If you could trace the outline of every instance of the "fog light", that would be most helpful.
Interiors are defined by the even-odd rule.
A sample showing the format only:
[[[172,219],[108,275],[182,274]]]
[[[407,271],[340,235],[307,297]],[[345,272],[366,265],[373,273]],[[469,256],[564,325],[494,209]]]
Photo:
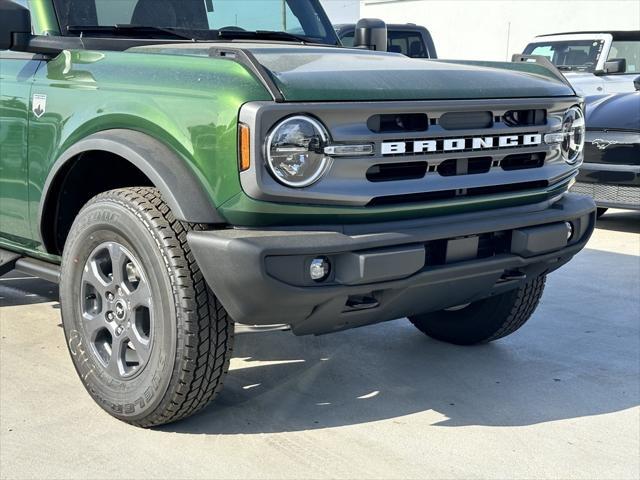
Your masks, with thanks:
[[[321,282],[327,279],[331,272],[331,265],[327,257],[319,257],[314,259],[313,259],[310,265],[309,273],[311,279],[317,282]]]
[[[574,227],[572,223],[567,221],[565,223],[567,230],[567,241],[570,241],[572,238],[574,234]]]

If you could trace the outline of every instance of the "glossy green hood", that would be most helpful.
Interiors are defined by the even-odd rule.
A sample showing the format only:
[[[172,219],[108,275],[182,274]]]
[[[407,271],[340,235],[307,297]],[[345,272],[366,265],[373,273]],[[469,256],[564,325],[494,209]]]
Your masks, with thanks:
[[[536,64],[497,62],[473,62],[457,63],[445,61],[414,59],[402,55],[343,48],[294,45],[246,43],[205,43],[144,47],[132,50],[176,55],[207,56],[212,48],[240,48],[251,52],[258,62],[269,72],[286,101],[362,101],[520,98],[566,96],[575,95],[574,91],[546,68]]]

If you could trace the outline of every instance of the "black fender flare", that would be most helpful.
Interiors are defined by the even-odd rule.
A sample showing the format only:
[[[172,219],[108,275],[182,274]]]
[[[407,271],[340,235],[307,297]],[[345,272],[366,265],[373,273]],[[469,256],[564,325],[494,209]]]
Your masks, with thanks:
[[[38,223],[42,235],[44,207],[49,197],[51,188],[59,174],[63,173],[66,165],[80,154],[91,151],[104,151],[120,156],[142,171],[159,191],[177,219],[182,221],[194,223],[218,224],[227,222],[220,216],[198,176],[188,168],[184,159],[174,151],[158,140],[146,134],[132,130],[112,129],[93,134],[77,142],[63,153],[54,163],[50,170],[44,185],[38,215]]]

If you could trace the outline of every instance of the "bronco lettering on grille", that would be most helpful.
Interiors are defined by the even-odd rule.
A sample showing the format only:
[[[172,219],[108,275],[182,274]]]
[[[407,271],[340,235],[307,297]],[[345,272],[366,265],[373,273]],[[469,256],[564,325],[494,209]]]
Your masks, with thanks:
[[[383,142],[381,145],[381,155],[414,154],[439,153],[445,152],[469,150],[480,150],[500,148],[508,148],[524,146],[536,146],[542,143],[542,134],[522,134],[520,135],[488,136],[480,137],[454,138],[443,138],[424,140],[419,140],[392,142]]]

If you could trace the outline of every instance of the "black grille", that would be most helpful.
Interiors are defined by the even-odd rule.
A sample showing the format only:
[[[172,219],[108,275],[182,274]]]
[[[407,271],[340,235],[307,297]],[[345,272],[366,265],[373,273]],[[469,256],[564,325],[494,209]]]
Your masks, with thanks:
[[[443,129],[450,130],[473,129],[484,129],[493,127],[493,116],[492,112],[486,111],[482,111],[478,112],[449,112],[442,115],[438,122]]]
[[[379,182],[405,180],[418,179],[423,178],[426,174],[428,163],[421,160],[421,162],[406,162],[386,164],[380,164],[374,165],[367,170],[366,176],[369,181],[374,182]]]
[[[516,154],[505,157],[500,164],[503,170],[509,171],[527,169],[543,167],[546,156],[546,153],[533,153],[529,154]]]
[[[418,132],[427,131],[429,127],[429,120],[427,114],[417,113],[404,114],[400,113],[398,114],[380,114],[370,117],[367,122],[367,126],[372,132],[377,133],[404,132]]]
[[[492,161],[492,157],[473,157],[475,158],[455,159],[444,160],[437,168],[438,173],[443,176],[454,176],[487,173],[491,169]]]
[[[540,109],[527,109],[525,110],[513,110],[506,112],[503,118],[503,122],[507,125],[512,127],[535,126],[545,125],[546,123],[547,114],[546,110]]]

